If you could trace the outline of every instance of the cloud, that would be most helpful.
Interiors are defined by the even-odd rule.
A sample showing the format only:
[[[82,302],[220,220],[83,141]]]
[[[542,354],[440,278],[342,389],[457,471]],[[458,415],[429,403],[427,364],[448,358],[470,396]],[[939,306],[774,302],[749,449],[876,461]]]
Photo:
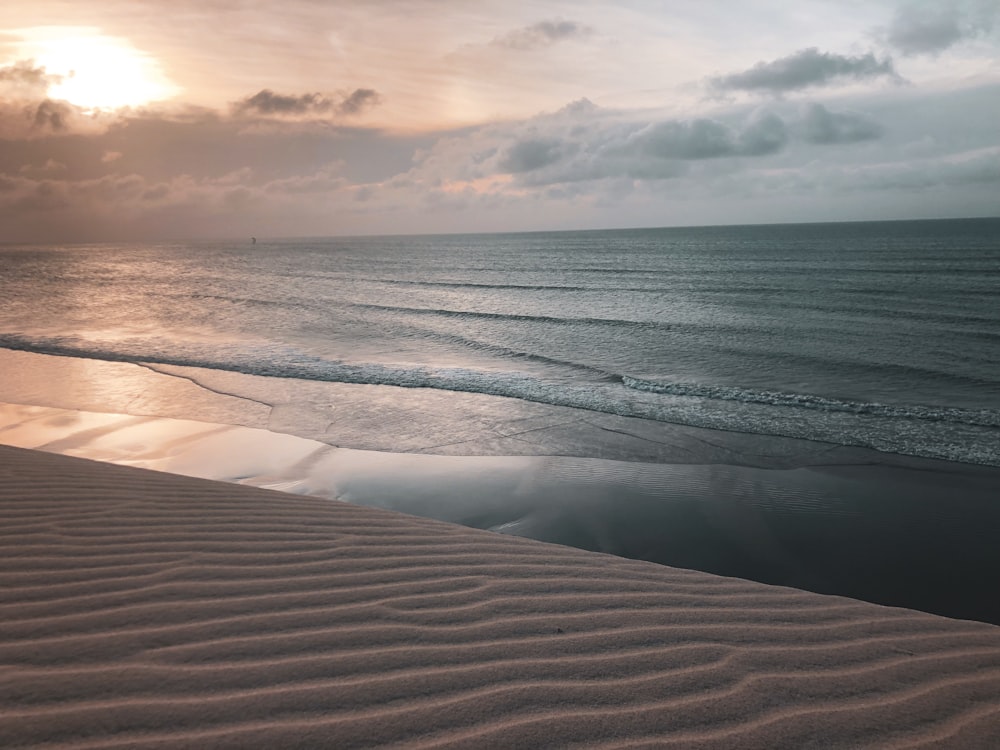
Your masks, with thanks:
[[[761,109],[735,123],[708,118],[682,119],[647,119],[611,110],[603,110],[584,100],[554,112],[524,121],[483,127],[439,141],[434,148],[421,155],[410,176],[430,186],[447,185],[450,192],[467,189],[474,191],[503,192],[596,181],[620,181],[625,188],[633,180],[669,180],[689,173],[697,164],[766,156],[782,151],[790,139],[790,129],[780,115]],[[721,165],[722,170],[738,167]]]
[[[888,30],[887,40],[890,45],[907,55],[939,52],[951,46],[964,36],[959,24],[959,16],[955,8],[909,6],[898,10]]]
[[[359,88],[353,92],[341,101],[337,108],[338,112],[342,114],[355,114],[377,104],[380,100],[379,94],[374,89],[363,89]]]
[[[252,165],[252,182],[257,185],[311,174],[326,165],[338,164],[338,175],[351,182],[380,181],[411,168],[414,149],[431,144],[431,137],[419,134],[393,135],[371,129],[348,127],[325,121],[320,124],[275,121],[277,126],[267,129],[248,127],[246,120],[209,113],[179,117],[160,112],[133,112],[107,124],[83,114],[64,131],[41,130],[33,125],[34,107],[26,111],[23,103],[6,109],[0,102],[0,175],[23,175],[24,165],[45,165],[50,159],[66,167],[58,176],[72,183],[94,180],[109,174],[140,174],[152,184],[170,182],[186,175],[197,181],[211,180]],[[0,215],[0,226],[5,226],[6,217]]]
[[[565,145],[557,139],[551,138],[529,138],[517,142],[507,149],[499,164],[501,170],[512,174],[532,171],[556,162],[564,155]]]
[[[836,144],[860,142],[879,138],[883,132],[881,125],[865,115],[851,112],[831,112],[821,104],[815,103],[807,107],[802,119],[802,132],[804,140],[817,144]]]
[[[405,134],[347,125],[336,117],[337,107],[365,107],[377,94],[368,90],[293,95],[269,90],[256,102],[271,113],[193,110],[183,112],[151,107],[119,114],[112,124],[86,132],[89,114],[60,109],[61,102],[0,100],[0,131],[9,113],[24,132],[15,138],[0,136],[0,222],[10,242],[194,236],[313,234],[401,231],[462,231],[732,221],[823,220],[948,213],[966,215],[993,213],[1000,168],[995,135],[1000,89],[994,85],[975,90],[924,93],[919,87],[852,97],[852,105],[774,100],[756,108],[742,104],[713,105],[712,110],[629,110],[598,106],[584,98],[549,114],[445,131]],[[537,59],[527,54],[513,60],[534,65]],[[912,143],[931,144],[914,153]]]
[[[275,115],[317,113],[326,113],[334,107],[332,100],[317,93],[313,93],[298,95],[279,95],[268,89],[263,90],[238,102],[233,106],[236,112],[242,114],[248,113],[264,115]]]
[[[109,233],[138,231],[134,227],[154,225],[166,228],[175,223],[178,217],[208,226],[213,215],[225,217],[245,208],[247,189],[227,177],[214,180],[197,180],[184,176],[165,182],[155,182],[136,174],[125,174],[82,180],[18,177],[6,180],[9,189],[0,192],[0,215],[7,219],[12,231],[25,237],[44,236],[55,238],[99,238]]]
[[[644,155],[656,158],[689,160],[712,158],[734,154],[733,136],[731,130],[718,122],[707,119],[699,119],[692,121],[670,121],[651,124],[635,136],[632,143]]]
[[[526,120],[481,127],[440,139],[434,147],[419,155],[408,177],[427,188],[488,194],[546,190],[590,183],[589,190],[597,190],[596,183],[617,183],[616,191],[627,191],[640,182],[656,183],[701,175],[741,174],[782,164],[807,152],[788,148],[795,142],[830,148],[881,138],[884,128],[870,116],[850,111],[833,111],[818,103],[797,110],[793,105],[781,104],[715,118],[659,118],[600,108],[583,99],[560,110]]]
[[[347,95],[328,95],[317,93],[308,93],[297,95],[278,94],[268,89],[264,89],[233,104],[233,112],[238,115],[254,115],[268,117],[300,116],[355,115],[376,104],[380,99],[379,94],[372,89],[359,88]]]
[[[86,112],[68,102],[45,99],[41,100],[9,99],[0,98],[0,142],[4,139],[15,141],[19,140],[46,139],[51,136],[94,135],[103,132],[120,119],[118,113],[96,112]]]
[[[761,156],[779,151],[787,141],[787,134],[784,122],[780,117],[767,113],[754,113],[742,129],[736,129],[719,121],[705,118],[690,120],[668,120],[651,123],[625,138],[622,150],[646,157],[667,160],[693,161],[735,156]],[[613,147],[609,151],[617,150]]]
[[[37,93],[44,94],[50,84],[58,82],[62,77],[47,73],[44,67],[36,66],[32,60],[21,60],[9,65],[0,67],[0,87],[14,95],[21,95]]]
[[[806,48],[786,57],[769,62],[759,62],[746,71],[713,78],[709,80],[713,87],[720,90],[741,90],[745,91],[778,93],[825,85],[840,79],[866,80],[882,77],[899,78],[894,68],[891,58],[877,59],[872,52],[855,57],[822,52],[815,48]]]
[[[831,164],[814,171],[808,178],[809,186],[804,178],[800,186],[847,192],[862,190],[874,191],[901,190],[911,194],[920,191],[941,192],[953,188],[992,186],[1000,184],[1000,147],[991,147],[926,159],[842,165]]]
[[[674,177],[684,172],[683,163],[720,159],[728,157],[757,157],[779,152],[788,141],[787,129],[783,120],[776,115],[766,112],[758,112],[751,115],[742,127],[734,127],[719,121],[705,118],[690,120],[669,120],[650,123],[627,135],[619,143],[600,137],[598,151],[603,176],[627,176],[635,178],[653,179]]]
[[[49,87],[64,80],[64,76],[49,73],[45,67],[37,64],[32,59],[24,59],[5,65],[0,65],[0,138],[35,138],[46,137],[53,134],[60,135],[101,132],[118,119],[118,113],[103,111],[88,111],[67,101],[48,97]]]
[[[63,172],[67,170],[67,165],[50,158],[45,163],[39,166],[30,163],[23,165],[18,171],[20,175],[35,176],[41,176]]]
[[[65,132],[77,114],[71,104],[46,99],[46,92],[50,84],[58,81],[59,77],[48,74],[44,67],[35,65],[32,60],[23,60],[0,67],[0,138],[36,136],[41,134]]]
[[[784,120],[774,114],[766,112],[760,112],[753,116],[744,130],[739,134],[736,146],[736,153],[748,156],[761,156],[776,153],[784,148],[789,138]]]
[[[32,119],[34,127],[43,130],[48,130],[58,133],[66,130],[74,114],[74,108],[66,102],[56,101],[46,99],[35,107]]]
[[[1000,6],[990,2],[975,4],[953,2],[948,4],[921,2],[912,2],[898,8],[885,34],[886,43],[906,55],[937,54],[963,40],[976,37],[990,30],[997,15],[1000,11]]]
[[[253,169],[243,168],[228,173],[196,177],[186,173],[162,180],[132,172],[82,179],[26,173],[8,176],[0,172],[0,219],[8,241],[96,241],[113,237],[176,236],[241,236],[251,227],[258,233],[262,227],[275,234],[318,233],[329,230],[332,216],[353,212],[358,188],[338,174],[338,164],[324,165],[314,172],[284,179],[262,181]]]
[[[589,27],[570,20],[555,19],[557,20],[544,20],[529,26],[514,30],[503,36],[493,40],[492,45],[515,50],[532,50],[548,46],[566,40],[584,38],[590,35],[594,31]]]
[[[264,185],[261,189],[266,193],[275,193],[287,195],[295,194],[324,193],[335,192],[349,187],[349,183],[342,175],[338,174],[339,164],[319,170],[315,173],[274,180]]]

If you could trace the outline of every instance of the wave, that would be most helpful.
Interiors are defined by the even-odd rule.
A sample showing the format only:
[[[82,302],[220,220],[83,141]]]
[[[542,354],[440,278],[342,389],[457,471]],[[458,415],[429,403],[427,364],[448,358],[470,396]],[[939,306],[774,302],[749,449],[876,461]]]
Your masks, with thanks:
[[[767,434],[872,448],[886,452],[1000,466],[1000,444],[994,431],[1000,424],[1000,411],[848,401],[819,396],[677,382],[664,382],[613,374],[585,382],[550,381],[520,372],[342,362],[322,358],[279,345],[243,347],[232,345],[193,346],[190,350],[162,354],[149,342],[138,342],[131,347],[116,341],[115,349],[72,337],[31,338],[16,334],[0,335],[0,348],[87,359],[198,368],[269,377],[344,383],[432,389],[498,396],[600,413],[751,434]]]
[[[623,292],[657,294],[669,294],[677,291],[678,286],[623,286],[604,283],[599,285],[527,284],[470,282],[451,282],[447,281],[365,277],[352,277],[351,281],[359,281],[390,286],[401,286],[434,289],[438,288],[449,289],[516,291],[617,293]],[[715,287],[697,285],[697,291],[703,293],[730,293],[732,288],[720,285]],[[771,290],[775,292],[783,291],[784,287],[776,286]]]
[[[676,325],[649,321],[640,321],[614,318],[568,317],[459,310],[440,308],[423,308],[370,304],[355,304],[357,308],[375,311],[463,319],[472,319],[537,322],[565,325],[586,325],[619,326],[633,328],[641,328],[674,329]]]
[[[620,376],[603,369],[589,365],[548,356],[536,353],[522,351],[498,344],[489,343],[457,334],[416,329],[414,334],[436,342],[446,342],[457,345],[466,349],[484,353],[510,361],[527,362],[553,367],[562,372],[571,371],[593,380],[617,382],[620,380]]]
[[[544,285],[526,284],[455,282],[414,280],[387,278],[378,278],[358,277],[356,280],[393,286],[412,286],[426,288],[445,288],[541,291],[571,291],[575,292],[586,291],[622,291],[618,288],[562,285]]]
[[[615,318],[580,317],[487,312],[482,311],[369,304],[350,304],[355,309],[417,317],[508,322],[520,322],[562,326],[595,326],[624,329],[631,333],[642,331],[668,333],[673,336],[691,336],[705,334],[759,335],[765,332],[785,332],[793,336],[801,331],[790,324],[784,327],[770,324],[766,330],[756,323],[740,324],[724,323],[669,322]],[[471,348],[495,350],[505,355],[567,365],[576,369],[596,370],[585,365],[563,362],[490,345],[481,344],[461,336],[453,336],[436,331],[421,330],[423,334],[454,341]],[[921,368],[914,365],[899,366],[886,363],[877,362],[863,364],[904,375],[918,370],[932,377],[974,383],[978,385],[987,384],[981,379],[946,372],[930,367]],[[854,364],[841,358],[837,364],[825,359],[788,352],[781,352],[781,357],[819,363],[824,367]],[[1000,334],[990,331],[966,331],[962,335],[994,342]],[[745,350],[733,348],[732,353],[738,356],[745,356]],[[813,330],[819,332],[825,329],[814,323]]]
[[[1000,411],[987,409],[968,409],[912,405],[893,405],[880,403],[844,400],[808,394],[802,394],[773,391],[761,391],[728,386],[718,386],[678,382],[659,382],[624,376],[621,381],[628,388],[645,392],[757,404],[801,408],[822,411],[905,419],[915,419],[981,426],[1000,427]]]

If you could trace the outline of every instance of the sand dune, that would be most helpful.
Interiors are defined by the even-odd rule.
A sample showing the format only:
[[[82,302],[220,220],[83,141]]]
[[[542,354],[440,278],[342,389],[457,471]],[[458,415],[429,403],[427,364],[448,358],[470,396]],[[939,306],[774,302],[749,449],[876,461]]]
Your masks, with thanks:
[[[0,446],[0,706],[0,746],[68,748],[500,748],[582,747],[793,748],[1000,747],[1000,628],[601,555],[374,509]]]

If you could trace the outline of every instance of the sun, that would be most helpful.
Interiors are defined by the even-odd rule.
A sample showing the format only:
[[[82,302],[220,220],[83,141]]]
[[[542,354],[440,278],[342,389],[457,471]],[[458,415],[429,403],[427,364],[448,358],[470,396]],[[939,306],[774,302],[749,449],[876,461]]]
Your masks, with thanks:
[[[82,27],[38,27],[20,31],[23,41],[18,52],[53,77],[48,90],[49,98],[63,100],[87,110],[108,110],[142,105],[175,96],[180,90],[168,80],[153,57],[137,49],[126,39],[104,35],[98,29]]]

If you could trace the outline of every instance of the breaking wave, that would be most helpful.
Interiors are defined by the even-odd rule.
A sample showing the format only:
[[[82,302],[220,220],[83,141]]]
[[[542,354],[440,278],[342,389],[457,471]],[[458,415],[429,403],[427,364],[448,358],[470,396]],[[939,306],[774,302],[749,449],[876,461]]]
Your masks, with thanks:
[[[434,389],[505,397],[601,413],[738,432],[775,435],[874,448],[881,451],[1000,466],[1000,444],[994,428],[1000,427],[1000,410],[951,408],[922,405],[897,405],[837,399],[812,395],[683,382],[659,381],[615,374],[578,381],[553,381],[519,372],[334,361],[279,345],[190,344],[180,350],[152,341],[97,343],[76,337],[32,337],[12,334],[0,335],[0,347],[44,354],[111,361],[192,367],[270,377],[344,383]]]

